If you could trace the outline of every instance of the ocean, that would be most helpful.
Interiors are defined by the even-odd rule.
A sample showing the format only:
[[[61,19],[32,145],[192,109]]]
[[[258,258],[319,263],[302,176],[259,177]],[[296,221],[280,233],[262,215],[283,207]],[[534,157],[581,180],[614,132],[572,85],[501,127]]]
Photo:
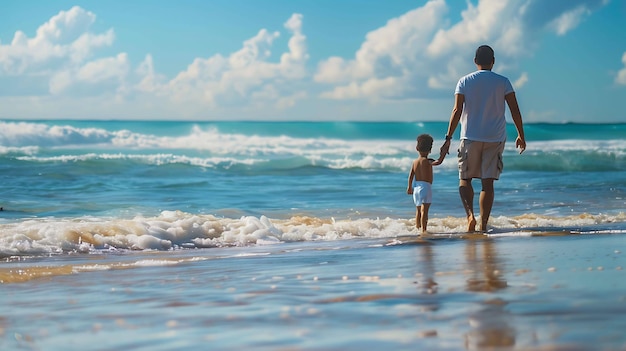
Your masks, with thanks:
[[[433,202],[430,209],[429,238],[420,239],[414,223],[415,207],[406,192],[408,171],[415,157],[415,136],[427,132],[435,138],[432,157],[436,159],[448,122],[271,122],[30,121],[0,120],[0,208],[0,349],[69,350],[279,349],[353,350],[372,349],[542,349],[546,348],[625,350],[626,280],[623,273],[626,231],[626,124],[525,124],[527,150],[521,155],[514,149],[515,129],[509,124],[503,176],[495,183],[496,195],[488,235],[467,235],[465,215],[459,198],[456,155],[451,152],[442,165],[434,167]],[[587,328],[604,324],[598,333]],[[458,144],[458,130],[451,151]]]

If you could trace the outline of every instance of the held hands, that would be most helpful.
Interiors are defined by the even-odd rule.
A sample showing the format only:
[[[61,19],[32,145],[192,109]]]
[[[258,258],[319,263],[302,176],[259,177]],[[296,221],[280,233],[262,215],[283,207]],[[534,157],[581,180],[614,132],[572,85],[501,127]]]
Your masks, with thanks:
[[[447,154],[449,154],[450,140],[446,140],[440,149],[440,154],[439,159],[432,162],[433,167],[434,166],[442,164]]]
[[[525,151],[526,147],[526,143],[523,137],[518,136],[516,140],[516,148],[518,148],[520,149],[519,153],[521,154]]]

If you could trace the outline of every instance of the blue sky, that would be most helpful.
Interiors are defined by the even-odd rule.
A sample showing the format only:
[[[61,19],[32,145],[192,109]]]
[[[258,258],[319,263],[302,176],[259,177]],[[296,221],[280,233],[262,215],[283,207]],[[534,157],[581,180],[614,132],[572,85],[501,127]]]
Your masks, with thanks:
[[[476,46],[489,43],[496,51],[495,71],[508,77],[514,83],[525,122],[626,122],[622,104],[626,96],[626,0],[486,0],[478,1],[280,0],[78,1],[25,0],[0,2],[0,118],[13,119],[291,120],[448,121],[457,78],[474,70],[473,55]]]

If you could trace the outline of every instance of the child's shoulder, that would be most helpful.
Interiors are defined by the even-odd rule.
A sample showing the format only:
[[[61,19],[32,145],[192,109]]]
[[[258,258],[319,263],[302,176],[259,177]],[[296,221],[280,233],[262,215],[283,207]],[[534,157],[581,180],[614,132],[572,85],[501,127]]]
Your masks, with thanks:
[[[435,160],[422,156],[418,157],[420,158],[415,159],[414,163],[420,165],[426,164],[431,165]]]
[[[431,162],[435,160],[431,158],[430,158],[427,156],[421,156],[417,159],[420,160],[423,162]]]

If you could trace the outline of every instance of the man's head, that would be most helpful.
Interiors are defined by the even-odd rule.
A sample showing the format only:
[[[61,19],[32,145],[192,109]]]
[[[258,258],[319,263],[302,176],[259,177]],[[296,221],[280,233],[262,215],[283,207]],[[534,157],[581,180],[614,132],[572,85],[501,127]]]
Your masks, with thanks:
[[[477,48],[475,55],[474,61],[476,65],[481,66],[488,66],[492,65],[495,61],[494,50],[490,46],[486,45],[482,45]]]
[[[430,135],[426,134],[422,134],[417,137],[417,144],[416,148],[418,152],[423,153],[430,153],[431,149],[432,149],[433,139]]]

